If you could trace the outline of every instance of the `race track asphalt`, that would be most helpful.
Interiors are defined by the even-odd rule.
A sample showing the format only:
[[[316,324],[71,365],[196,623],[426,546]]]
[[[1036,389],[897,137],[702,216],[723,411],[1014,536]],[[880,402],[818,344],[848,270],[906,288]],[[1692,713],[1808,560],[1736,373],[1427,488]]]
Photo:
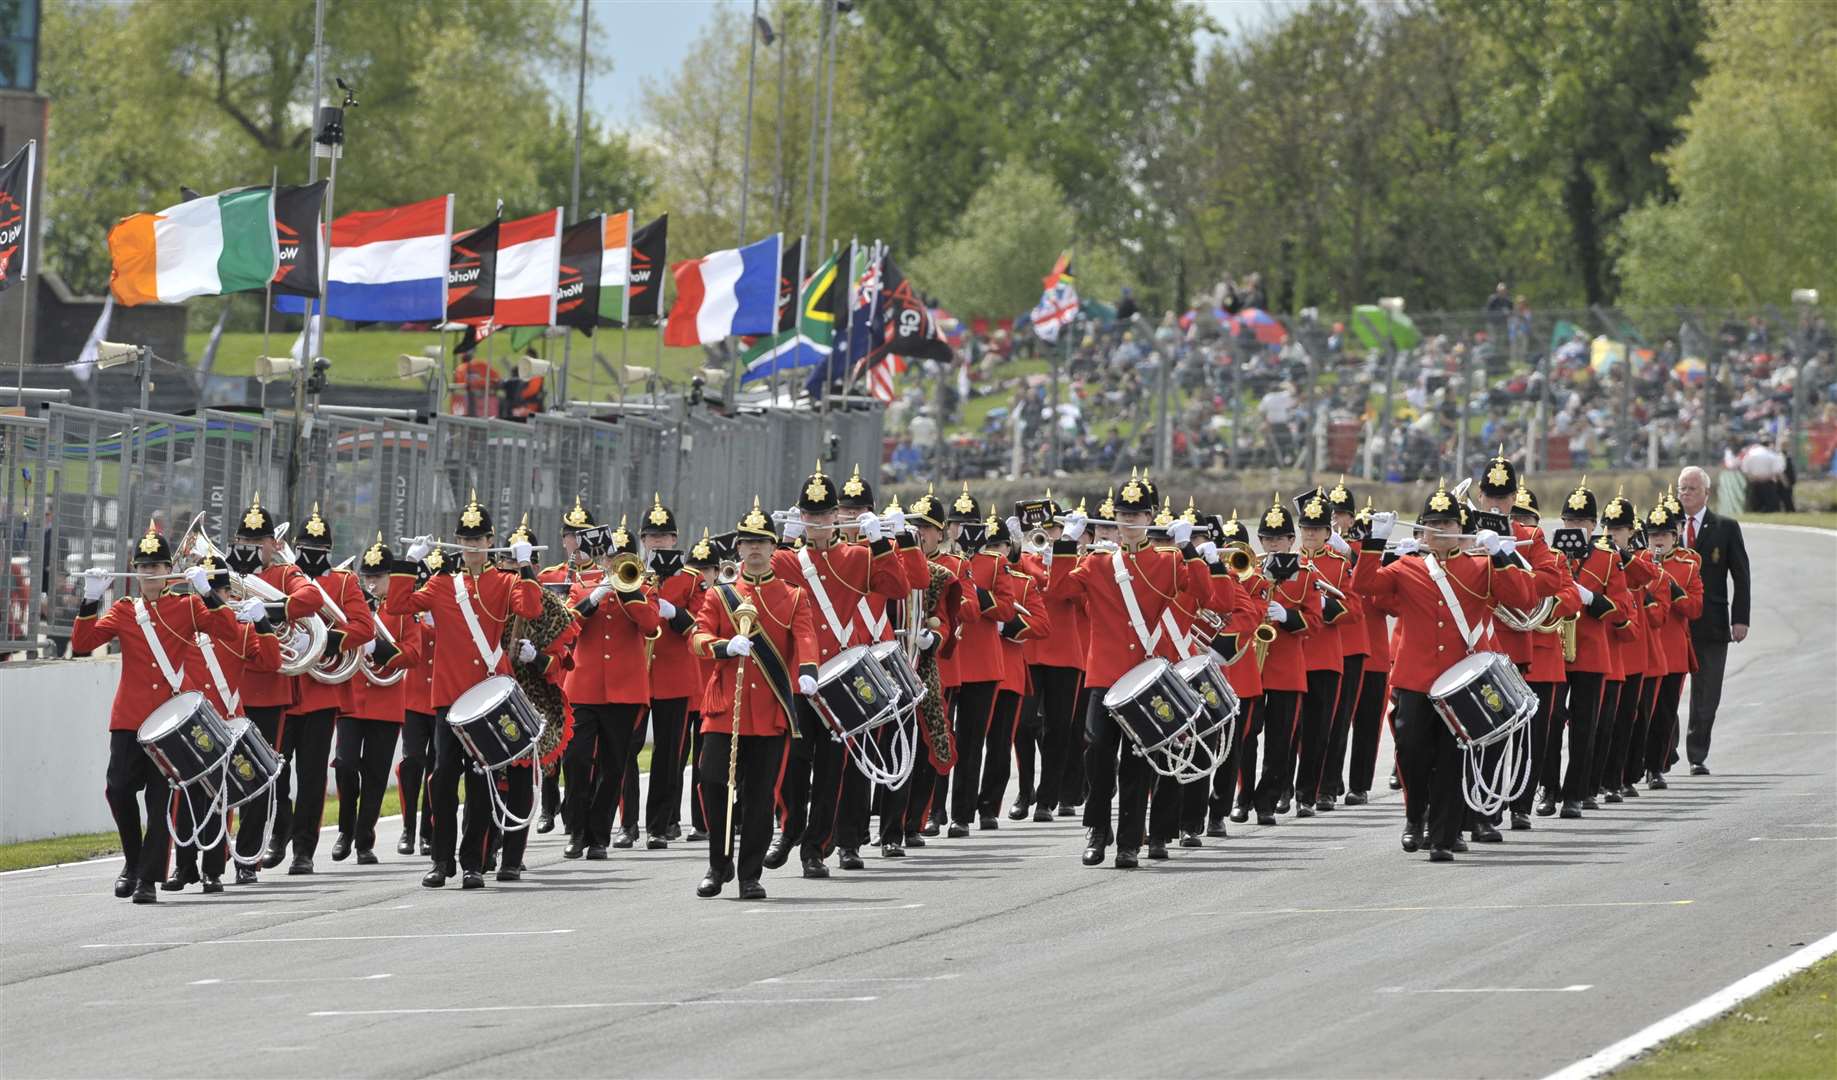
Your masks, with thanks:
[[[1755,624],[1749,642],[1734,649],[1708,778],[1673,774],[1671,788],[1567,822],[1549,819],[1442,866],[1399,851],[1400,798],[1386,790],[1370,805],[1267,828],[1232,826],[1232,837],[1132,873],[1080,867],[1081,832],[1073,822],[1012,823],[817,882],[768,872],[765,903],[692,896],[705,858],[698,845],[618,852],[606,863],[565,862],[559,832],[534,843],[525,882],[473,892],[419,888],[424,861],[394,856],[395,823],[385,823],[379,867],[330,862],[324,843],[314,877],[267,872],[259,885],[206,898],[194,888],[145,909],[112,898],[113,860],[0,877],[0,1071],[4,1076],[1111,1076],[1540,1076],[1591,1053],[1837,928],[1837,534],[1754,528]]]

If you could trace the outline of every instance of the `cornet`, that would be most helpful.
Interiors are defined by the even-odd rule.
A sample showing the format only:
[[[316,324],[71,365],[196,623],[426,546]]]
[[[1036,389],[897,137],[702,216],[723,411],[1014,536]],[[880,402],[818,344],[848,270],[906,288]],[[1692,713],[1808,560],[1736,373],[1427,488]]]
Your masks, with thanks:
[[[615,592],[626,595],[639,591],[643,586],[646,574],[642,558],[629,552],[620,552],[610,558],[604,569],[607,575],[606,583],[610,585]]]

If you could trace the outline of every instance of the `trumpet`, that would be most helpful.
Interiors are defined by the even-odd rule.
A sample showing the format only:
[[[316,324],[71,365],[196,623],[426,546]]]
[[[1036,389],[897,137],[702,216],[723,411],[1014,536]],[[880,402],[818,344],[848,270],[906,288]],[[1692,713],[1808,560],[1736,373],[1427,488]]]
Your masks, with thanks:
[[[1227,569],[1242,582],[1247,581],[1258,572],[1255,558],[1247,547],[1232,546],[1226,551],[1224,556]]]
[[[646,574],[642,559],[637,555],[627,552],[622,552],[611,557],[605,568],[608,583],[615,592],[626,595],[639,591],[643,586]]]
[[[1023,551],[1037,555],[1043,555],[1049,552],[1052,546],[1052,541],[1044,529],[1037,528],[1025,535],[1022,544]]]
[[[719,585],[731,585],[738,581],[740,577],[739,563],[729,560],[722,560],[719,566],[716,580]]]

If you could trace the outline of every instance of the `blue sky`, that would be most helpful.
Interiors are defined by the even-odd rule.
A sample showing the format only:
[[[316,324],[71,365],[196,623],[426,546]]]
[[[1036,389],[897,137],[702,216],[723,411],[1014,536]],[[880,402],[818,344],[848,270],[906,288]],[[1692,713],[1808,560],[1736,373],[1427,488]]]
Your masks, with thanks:
[[[590,33],[597,50],[612,61],[613,70],[590,80],[588,87],[588,111],[623,128],[631,125],[641,106],[644,79],[662,80],[679,66],[697,35],[724,2],[750,12],[751,0],[590,0]],[[1256,27],[1283,8],[1301,4],[1306,0],[1196,0],[1218,23],[1234,32]],[[572,94],[572,80],[565,80],[568,99]]]

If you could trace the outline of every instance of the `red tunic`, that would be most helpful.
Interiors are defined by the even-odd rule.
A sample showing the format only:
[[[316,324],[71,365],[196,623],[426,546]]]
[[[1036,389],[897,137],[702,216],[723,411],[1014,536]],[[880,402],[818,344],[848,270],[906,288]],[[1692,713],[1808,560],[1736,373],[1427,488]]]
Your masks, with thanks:
[[[947,691],[960,687],[962,681],[957,658],[957,645],[962,621],[959,606],[962,590],[961,577],[966,558],[954,553],[940,553],[932,559],[953,575],[953,580],[946,589],[941,601],[942,611],[932,612],[941,619],[943,625],[939,628],[938,663],[940,689]]]
[[[389,614],[405,615],[426,611],[434,615],[434,682],[430,702],[436,708],[448,707],[466,690],[491,675],[509,674],[509,652],[500,652],[495,665],[489,669],[463,616],[455,591],[455,580],[466,591],[486,648],[494,648],[502,640],[504,625],[515,614],[531,620],[542,615],[541,586],[533,579],[492,567],[476,575],[467,572],[435,575],[417,589],[413,573],[392,573],[383,610]]]
[[[322,600],[308,577],[293,564],[278,564],[265,567],[255,576],[286,594],[285,613],[290,621],[321,612]],[[246,671],[241,692],[244,707],[291,706],[295,700],[297,676],[281,675],[278,670],[270,672]],[[277,627],[277,634],[286,634],[285,628]],[[322,619],[330,620],[330,616],[321,615]]]
[[[1342,671],[1346,652],[1342,631],[1343,626],[1358,631],[1357,619],[1349,603],[1322,606],[1329,594],[1320,587],[1321,583],[1334,587],[1351,599],[1353,591],[1349,586],[1352,567],[1351,560],[1328,549],[1304,557],[1305,572],[1313,579],[1317,598],[1314,602],[1314,610],[1321,624],[1303,640],[1303,650],[1307,671]],[[1333,612],[1330,620],[1325,607],[1331,607]]]
[[[1431,577],[1426,558],[1405,557],[1382,566],[1382,541],[1360,549],[1353,577],[1354,588],[1395,612],[1399,624],[1391,677],[1392,688],[1427,693],[1437,678],[1470,651],[1439,588]],[[1490,606],[1500,602],[1519,609],[1530,605],[1534,592],[1534,575],[1519,566],[1495,567],[1491,558],[1479,555],[1455,555],[1442,564],[1469,628],[1484,624]],[[1487,643],[1481,640],[1474,648],[1484,648]]]
[[[234,631],[224,632],[220,629],[194,636],[185,663],[185,689],[203,692],[225,718],[247,715],[241,698],[241,689],[249,672],[272,672],[278,670],[281,660],[279,639],[272,629],[267,633],[257,632],[255,625],[236,621]],[[225,690],[233,700],[226,701]],[[217,674],[223,678],[220,686]],[[209,646],[208,660],[205,650]]]
[[[378,613],[373,615],[393,637],[398,653],[377,671],[379,675],[404,670],[405,676],[391,686],[376,686],[360,669],[349,682],[354,701],[344,715],[360,718],[402,723],[410,699],[411,685],[422,670],[422,627],[417,616]]]
[[[1021,582],[1009,572],[1006,554],[985,549],[964,560],[959,575],[961,595],[958,607],[959,623],[956,651],[958,676],[963,684],[1001,681],[1005,673],[1005,658],[998,627],[1014,618]]]
[[[170,685],[137,619],[133,599],[120,598],[103,613],[77,616],[70,641],[75,655],[86,655],[113,639],[120,643],[121,673],[109,720],[110,731],[136,731],[155,708],[190,687],[195,676],[185,669],[185,661],[195,648],[192,637],[200,631],[220,635],[234,635],[237,625],[234,613],[227,605],[212,610],[187,586],[169,590],[145,605],[155,636],[180,682],[178,688]]]
[[[1619,677],[1623,679],[1646,674],[1649,646],[1648,641],[1647,586],[1659,575],[1656,566],[1641,552],[1622,567],[1629,603],[1629,618],[1623,626],[1614,627],[1609,634],[1615,649]]]
[[[812,611],[820,652],[819,665],[846,648],[870,642],[857,603],[871,592],[892,600],[906,596],[906,572],[891,543],[883,539],[868,545],[840,543],[822,549],[809,544],[799,548],[781,548],[773,554],[772,567],[774,574],[805,592]],[[820,584],[834,617],[834,626],[814,589]],[[803,554],[807,553],[816,584],[811,583],[804,568]]]
[[[739,731],[742,736],[767,736],[785,733],[790,727],[786,709],[753,658],[716,658],[711,652],[715,642],[733,637],[734,626],[718,588],[705,589],[696,614],[696,626],[689,639],[694,652],[705,659],[710,675],[702,699],[703,733],[732,732],[736,673],[743,663],[745,674]],[[810,603],[802,590],[769,572],[756,580],[744,575],[732,587],[742,601],[750,601],[759,612],[758,626],[784,663],[794,696],[799,674],[817,675],[820,648]]]
[[[1566,668],[1571,671],[1599,673],[1610,679],[1618,678],[1618,662],[1610,637],[1611,628],[1625,623],[1633,613],[1632,602],[1625,587],[1625,577],[1618,565],[1618,556],[1611,550],[1597,546],[1581,561],[1569,560],[1573,579],[1599,597],[1605,596],[1607,603],[1599,615],[1583,610],[1577,623],[1577,656]]]
[[[671,603],[681,613],[673,620],[662,620],[660,633],[652,643],[650,670],[650,699],[656,701],[694,697],[703,680],[699,662],[689,647],[689,634],[693,632],[692,622],[703,588],[699,572],[685,567],[656,584],[654,595]]]
[[[1049,640],[1052,635],[1052,624],[1044,593],[1037,586],[1032,576],[1019,566],[1010,564],[1003,570],[1011,579],[1016,598],[1014,618],[1001,629],[1003,673],[999,689],[1025,695],[1030,691],[1026,650],[1032,642]]]
[[[1666,674],[1690,673],[1697,670],[1697,662],[1690,634],[1690,622],[1702,614],[1704,601],[1700,554],[1693,550],[1680,547],[1656,563],[1659,569],[1684,595],[1680,598],[1671,592],[1670,585],[1658,583],[1673,598],[1660,635],[1666,658]]]
[[[1135,598],[1145,633],[1152,636],[1187,574],[1184,557],[1175,551],[1141,545],[1126,551],[1097,551],[1075,560],[1076,545],[1062,539],[1055,546],[1048,597],[1065,597],[1082,605],[1092,628],[1085,659],[1086,685],[1094,691],[1107,689],[1124,674],[1153,654],[1145,649],[1133,624],[1121,588],[1126,584]],[[1114,570],[1120,560],[1129,578],[1126,583],[1118,583]]]
[[[662,624],[655,598],[640,590],[627,593],[609,592],[591,613],[576,621],[581,630],[573,645],[573,666],[565,677],[564,690],[570,704],[648,704],[652,699],[645,649],[647,637],[659,630]],[[575,607],[598,587],[576,583],[568,600]]]

